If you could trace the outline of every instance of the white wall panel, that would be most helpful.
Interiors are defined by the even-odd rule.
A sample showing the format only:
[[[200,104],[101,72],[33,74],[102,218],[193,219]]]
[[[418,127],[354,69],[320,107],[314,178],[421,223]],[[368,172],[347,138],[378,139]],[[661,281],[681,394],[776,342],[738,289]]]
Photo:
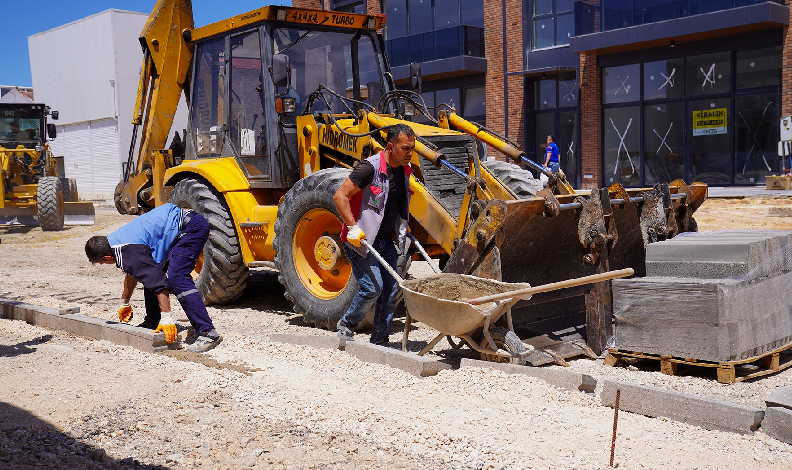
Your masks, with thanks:
[[[77,180],[78,191],[82,198],[92,198],[95,192],[94,188],[91,164],[90,124],[87,122],[72,124],[62,126],[59,133],[58,139],[63,150],[64,162],[65,176],[69,178],[73,178]]]
[[[121,165],[118,160],[119,150],[119,145],[117,127],[114,119],[103,120],[91,122],[90,126],[92,169],[94,191],[98,194],[103,194],[107,198],[112,198],[113,192],[121,177]]]

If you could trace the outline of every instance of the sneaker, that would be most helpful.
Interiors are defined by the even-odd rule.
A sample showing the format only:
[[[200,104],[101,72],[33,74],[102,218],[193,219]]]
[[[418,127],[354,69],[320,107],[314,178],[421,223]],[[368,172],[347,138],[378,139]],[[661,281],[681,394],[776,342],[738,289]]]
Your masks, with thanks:
[[[345,321],[344,322],[343,318],[338,321],[337,326],[337,336],[344,340],[353,340],[354,334],[354,327],[353,327]]]
[[[184,345],[184,349],[191,352],[202,353],[210,350],[214,348],[222,342],[222,336],[211,337],[199,334],[191,343]]]

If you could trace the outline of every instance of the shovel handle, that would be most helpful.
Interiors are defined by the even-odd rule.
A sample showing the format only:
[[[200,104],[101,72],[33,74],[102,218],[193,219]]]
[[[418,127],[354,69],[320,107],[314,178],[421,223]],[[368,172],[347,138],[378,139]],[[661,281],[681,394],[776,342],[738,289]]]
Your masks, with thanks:
[[[378,261],[391,275],[397,282],[400,286],[404,281],[398,274],[385,260],[365,239],[361,239],[361,245],[367,248],[368,250]]]
[[[475,298],[467,301],[470,305],[477,305],[482,303],[517,297],[529,297],[534,294],[567,288],[581,285],[630,276],[634,274],[633,268],[626,268],[567,280],[508,292]]]

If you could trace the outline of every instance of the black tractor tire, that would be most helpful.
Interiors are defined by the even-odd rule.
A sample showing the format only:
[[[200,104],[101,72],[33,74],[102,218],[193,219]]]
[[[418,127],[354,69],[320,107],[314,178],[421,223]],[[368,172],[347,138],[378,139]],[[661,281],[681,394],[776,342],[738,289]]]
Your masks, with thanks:
[[[64,195],[64,202],[79,202],[79,197],[77,189],[77,184],[75,178],[70,178],[60,177],[60,179]]]
[[[490,333],[497,348],[502,349],[515,354],[520,354],[526,351],[525,346],[516,334],[506,328],[500,327],[490,327]],[[491,354],[480,353],[481,360],[493,362],[518,364],[519,365],[524,365],[526,361],[523,358],[517,357],[508,358]],[[487,338],[482,335],[480,346],[483,348],[490,348]]]
[[[40,225],[43,231],[58,231],[63,229],[64,223],[64,193],[61,181],[58,177],[43,177],[39,179],[38,185],[36,202]]]
[[[487,160],[482,163],[489,171],[506,185],[521,199],[529,198],[534,196],[540,191],[544,188],[542,182],[538,179],[533,178],[532,173],[514,164],[495,160]]]
[[[177,183],[171,195],[171,202],[181,207],[193,209],[207,219],[210,228],[209,237],[204,247],[198,275],[196,282],[196,287],[202,296],[205,304],[224,304],[234,301],[242,295],[249,272],[242,255],[240,243],[231,215],[223,196],[203,180],[188,178]]]
[[[279,271],[278,279],[285,289],[285,297],[294,304],[293,310],[302,315],[305,322],[326,329],[335,329],[337,322],[346,312],[358,288],[358,284],[351,272],[351,266],[345,267],[336,275],[323,270],[315,264],[314,253],[306,253],[321,234],[339,234],[342,224],[333,199],[334,194],[351,172],[342,168],[328,168],[300,180],[286,193],[280,206],[274,228],[275,234],[273,245],[276,253],[274,262]],[[317,217],[304,217],[310,212]],[[297,233],[309,234],[301,237]],[[321,279],[314,283],[312,279]],[[313,227],[312,221],[317,221]]]
[[[124,186],[124,182],[122,179],[117,185],[114,191],[114,203],[118,213],[123,215],[127,214],[127,210],[122,202],[122,194]]]

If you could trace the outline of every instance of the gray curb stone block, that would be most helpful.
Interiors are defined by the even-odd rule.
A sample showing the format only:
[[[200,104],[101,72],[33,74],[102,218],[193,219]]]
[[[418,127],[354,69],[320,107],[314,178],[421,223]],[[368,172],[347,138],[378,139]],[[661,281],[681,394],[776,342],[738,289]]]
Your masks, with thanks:
[[[307,346],[320,349],[339,349],[340,338],[334,336],[312,335],[304,334],[271,333],[269,336],[270,341],[288,344]]]
[[[538,378],[554,386],[572,391],[580,391],[586,393],[594,393],[598,381],[590,375],[563,370],[551,369],[503,363],[498,363],[466,358],[462,358],[460,368],[487,368],[501,371],[510,374],[520,374]]]
[[[765,413],[764,419],[762,422],[762,431],[772,438],[791,444],[792,444],[792,410],[780,407],[768,407]]]
[[[765,400],[767,407],[779,407],[788,409],[792,410],[792,388],[786,387],[780,387],[769,396]]]
[[[346,352],[362,361],[387,365],[400,369],[416,376],[424,377],[437,374],[440,370],[447,369],[452,369],[452,366],[439,361],[420,356],[415,353],[403,351],[382,346],[374,345],[368,342],[348,341],[346,344]]]
[[[619,409],[651,417],[663,417],[708,429],[749,434],[757,430],[764,416],[764,411],[760,409],[682,393],[633,383],[605,379],[600,399],[604,406],[615,407],[616,390],[621,389]]]

